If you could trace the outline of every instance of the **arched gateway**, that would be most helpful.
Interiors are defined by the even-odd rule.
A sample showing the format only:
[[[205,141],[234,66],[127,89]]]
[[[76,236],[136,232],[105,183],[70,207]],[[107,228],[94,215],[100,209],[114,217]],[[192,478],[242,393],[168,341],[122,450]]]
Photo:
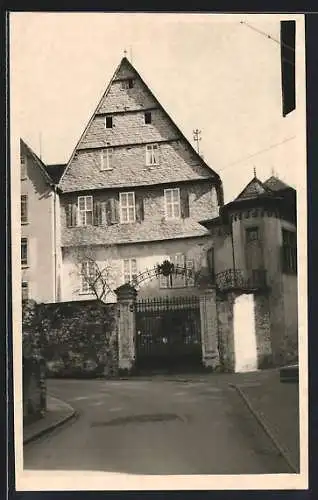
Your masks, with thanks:
[[[119,368],[130,371],[134,369],[141,370],[192,370],[201,366],[212,366],[218,365],[215,289],[201,288],[202,282],[198,276],[192,275],[192,270],[174,265],[168,261],[151,269],[139,274],[132,283],[127,283],[116,290],[119,306]],[[174,275],[182,275],[195,280],[196,286],[194,295],[174,296],[160,296],[138,299],[138,287],[144,282],[160,275],[168,278]]]

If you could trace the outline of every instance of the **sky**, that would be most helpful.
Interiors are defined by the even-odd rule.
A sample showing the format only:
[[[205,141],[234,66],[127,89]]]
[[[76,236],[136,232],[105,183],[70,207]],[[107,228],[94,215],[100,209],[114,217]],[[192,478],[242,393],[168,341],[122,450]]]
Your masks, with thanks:
[[[193,130],[198,128],[201,132],[200,149],[208,165],[220,175],[223,182],[226,202],[238,195],[253,175],[254,166],[259,180],[266,180],[273,172],[283,180],[297,188],[304,177],[304,158],[302,147],[304,135],[304,103],[301,99],[304,85],[303,74],[298,79],[297,109],[286,117],[282,118],[280,58],[280,44],[251,28],[259,29],[279,41],[280,20],[291,16],[271,15],[159,14],[63,13],[10,13],[10,81],[11,115],[17,136],[24,139],[45,163],[62,163],[67,162],[108,83],[127,49],[127,56],[171,117],[193,145]],[[302,16],[292,16],[301,19],[297,25],[296,66],[303,47]]]

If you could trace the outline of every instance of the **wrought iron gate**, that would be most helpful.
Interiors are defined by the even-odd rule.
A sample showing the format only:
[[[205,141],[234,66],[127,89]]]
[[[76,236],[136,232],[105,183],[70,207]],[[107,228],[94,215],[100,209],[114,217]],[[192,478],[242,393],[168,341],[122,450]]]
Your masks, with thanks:
[[[202,360],[200,322],[200,305],[198,297],[191,296],[189,297],[170,297],[139,300],[136,304],[136,320],[137,346],[136,359],[138,368],[147,369],[167,368],[171,369],[188,368],[200,365]]]

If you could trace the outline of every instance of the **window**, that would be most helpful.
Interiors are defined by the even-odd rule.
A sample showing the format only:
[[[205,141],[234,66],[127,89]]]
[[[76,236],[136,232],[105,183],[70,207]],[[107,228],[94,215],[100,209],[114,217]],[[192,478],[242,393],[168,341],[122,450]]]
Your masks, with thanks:
[[[171,189],[165,189],[164,192],[165,206],[165,210],[166,218],[168,219],[172,219],[179,218],[180,216],[180,192],[179,188],[175,188]]]
[[[246,228],[246,238],[247,242],[249,242],[259,240],[259,231],[257,227]]]
[[[112,163],[113,149],[111,148],[106,148],[108,149],[103,149],[101,152],[101,165],[100,170],[104,171],[105,170],[112,170]]]
[[[27,195],[21,195],[21,222],[22,224],[26,224],[28,221],[28,214]]]
[[[145,113],[145,124],[151,124],[152,120],[152,115],[150,111],[146,112]]]
[[[123,223],[135,222],[136,215],[135,212],[135,193],[133,192],[128,192],[126,193],[120,193],[120,222]]]
[[[24,281],[22,283],[22,301],[27,301],[29,297],[29,291],[28,282]]]
[[[159,163],[159,151],[158,144],[148,144],[150,145],[146,145],[146,165],[149,166],[158,165]]]
[[[134,87],[134,81],[133,79],[129,79],[127,80],[123,80],[121,83],[122,90],[123,89],[129,89]]]
[[[29,290],[28,283],[27,281],[23,281],[22,284],[22,301],[24,301],[28,300],[29,296]]]
[[[88,294],[92,293],[92,286],[94,282],[95,276],[96,274],[95,263],[91,261],[83,261],[81,267],[81,288],[80,293],[84,294]]]
[[[177,267],[178,271],[173,273],[169,276],[159,275],[159,284],[160,288],[176,288],[191,287],[195,285],[194,272],[194,261],[191,259],[186,259],[186,255],[179,253],[177,255],[171,256],[169,260]]]
[[[91,196],[79,196],[78,199],[78,224],[81,226],[91,225],[93,221],[93,197]]]
[[[105,117],[105,128],[112,128],[113,126],[113,117],[110,115],[109,115]]]
[[[21,175],[21,179],[25,179],[26,177],[26,156],[22,154],[20,156]]]
[[[125,259],[123,262],[123,271],[124,283],[130,283],[134,284],[136,280],[137,274],[137,263],[136,259],[132,258],[133,259]]]
[[[27,238],[22,238],[21,241],[21,262],[22,266],[27,266],[28,264],[28,242]]]
[[[283,272],[289,274],[297,274],[297,237],[296,232],[283,229],[282,235],[283,237]]]

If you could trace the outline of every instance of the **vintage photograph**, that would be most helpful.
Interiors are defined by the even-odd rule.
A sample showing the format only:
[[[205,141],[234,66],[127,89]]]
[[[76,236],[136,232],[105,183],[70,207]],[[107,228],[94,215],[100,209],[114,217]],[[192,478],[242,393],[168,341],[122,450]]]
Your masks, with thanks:
[[[307,479],[307,448],[306,183],[305,47],[304,18],[300,15],[133,14],[16,12],[10,14],[10,93],[14,367],[15,431],[17,489],[160,489],[275,488],[305,488]]]

